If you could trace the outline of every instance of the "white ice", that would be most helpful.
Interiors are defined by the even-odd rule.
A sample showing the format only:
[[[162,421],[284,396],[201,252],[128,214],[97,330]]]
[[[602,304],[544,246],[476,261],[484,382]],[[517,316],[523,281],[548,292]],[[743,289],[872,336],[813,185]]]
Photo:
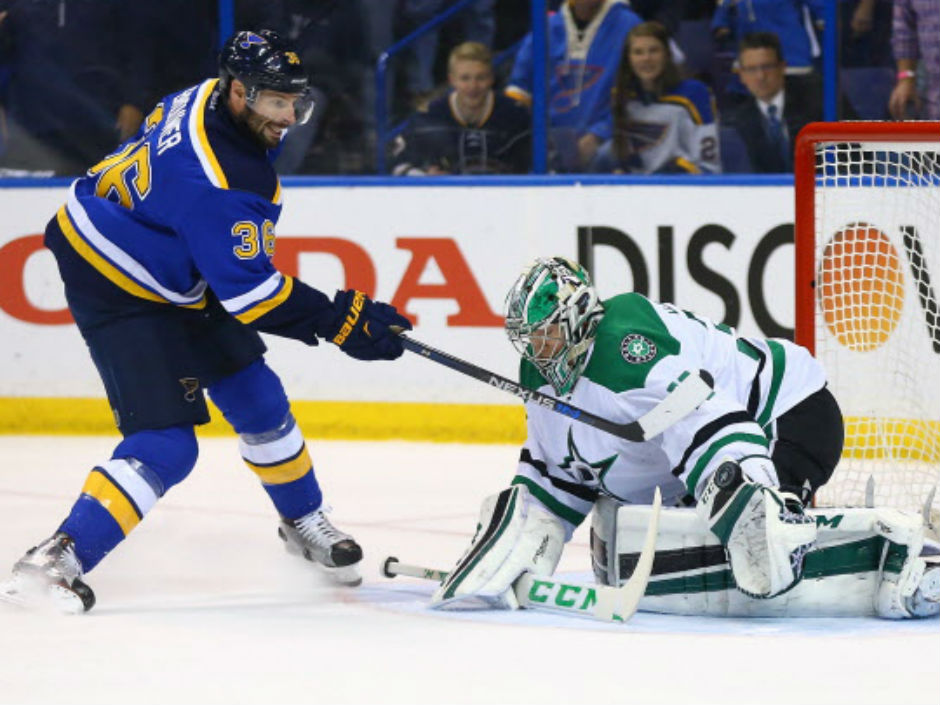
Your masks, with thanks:
[[[378,568],[383,557],[449,569],[472,534],[480,499],[504,486],[515,469],[516,447],[384,442],[313,442],[311,450],[336,525],[356,535],[366,552],[363,586],[355,590],[332,587],[310,566],[285,553],[276,535],[276,517],[254,476],[241,463],[234,438],[203,438],[198,466],[184,483],[170,491],[132,535],[87,577],[99,600],[92,612],[75,618],[25,613],[0,605],[0,703],[134,703],[484,703],[852,703],[940,703],[940,621],[894,623],[873,619],[713,619],[640,614],[618,626],[536,611],[446,614],[425,608],[433,585],[410,578],[381,578]],[[5,437],[0,440],[0,572],[53,531],[69,509],[91,467],[109,457],[115,438]],[[559,569],[570,576],[590,570],[585,527],[568,547]]]

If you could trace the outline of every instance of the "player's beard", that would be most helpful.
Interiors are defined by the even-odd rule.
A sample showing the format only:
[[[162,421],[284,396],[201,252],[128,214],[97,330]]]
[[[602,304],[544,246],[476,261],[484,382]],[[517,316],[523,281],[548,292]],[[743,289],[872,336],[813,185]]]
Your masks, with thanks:
[[[281,137],[280,135],[275,135],[267,129],[269,126],[285,128],[288,125],[279,125],[273,121],[263,116],[246,105],[241,117],[241,122],[258,143],[266,149],[273,149],[279,145]]]

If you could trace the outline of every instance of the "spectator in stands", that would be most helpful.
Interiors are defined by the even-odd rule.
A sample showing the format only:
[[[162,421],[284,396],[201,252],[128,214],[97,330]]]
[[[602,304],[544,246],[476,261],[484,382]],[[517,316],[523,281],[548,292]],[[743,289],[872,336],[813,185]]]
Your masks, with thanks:
[[[423,107],[434,92],[437,84],[434,73],[435,60],[437,55],[440,28],[425,33],[413,43],[414,64],[409,74],[408,91],[417,108]],[[453,17],[453,21],[461,26],[460,40],[477,42],[488,47],[492,45],[495,29],[495,18],[493,8],[494,0],[477,0]],[[451,0],[402,0],[402,15],[405,23],[404,32],[408,33],[421,26],[446,10],[454,2]]]
[[[889,100],[889,111],[895,119],[918,118],[934,120],[940,119],[940,0],[895,0],[892,33],[892,45],[897,63],[897,81]],[[918,59],[920,63],[921,84],[918,89]]]
[[[453,4],[453,0],[362,0],[367,37],[366,42],[374,61],[397,40],[403,38],[441,13]],[[438,84],[434,75],[435,60],[437,56],[439,33],[438,27],[416,39],[396,60],[391,68],[396,71],[402,69],[403,77],[400,81],[408,95],[408,104],[420,108],[426,107],[429,99]],[[460,25],[460,41],[475,41],[491,47],[495,30],[494,0],[478,0],[455,15],[452,21]]]
[[[839,87],[862,120],[888,120],[888,100],[895,81],[894,60],[891,49],[891,31],[893,0],[842,0],[839,4],[840,50],[839,61]]]
[[[656,173],[717,173],[721,170],[714,100],[709,88],[698,80],[681,78],[669,47],[669,34],[660,22],[644,22],[632,28],[624,45],[612,97],[612,140],[601,147],[594,170],[649,174]]]
[[[768,32],[755,32],[745,36],[740,43],[738,53],[739,73],[749,93],[747,99],[723,116],[725,123],[737,130],[746,146],[752,166],[757,173],[780,173],[791,172],[793,167],[793,141],[801,128],[810,122],[823,119],[821,90],[793,89],[793,77],[786,76],[786,65],[779,40],[775,34]]]
[[[554,168],[566,171],[576,171],[584,168],[593,160],[600,144],[610,138],[611,121],[610,100],[621,48],[629,30],[641,21],[624,0],[568,0],[549,20],[548,34],[549,54],[549,120],[556,157]],[[531,102],[533,61],[532,52],[532,37],[529,33],[518,51],[506,93],[511,97],[527,104]]]
[[[417,112],[410,120],[404,134],[396,140],[396,165],[392,173],[414,175],[526,173],[530,165],[530,116],[526,109],[509,98],[493,90],[492,52],[484,45],[474,42],[464,42],[451,51],[448,62],[451,93],[431,102],[426,112]]]
[[[746,99],[748,92],[740,80],[735,51],[742,38],[754,32],[772,32],[779,39],[787,74],[794,78],[790,82],[794,90],[819,91],[819,100],[822,100],[822,81],[813,61],[821,54],[815,31],[822,29],[822,8],[827,0],[720,0],[712,18],[712,26],[716,47],[714,84],[718,100],[718,109],[722,112]],[[808,26],[808,20],[812,20],[812,28]]]
[[[118,134],[115,124],[122,101],[123,70],[117,31],[116,3],[89,2],[71,3],[49,0],[34,0],[30,2],[12,2],[0,7],[5,13],[0,25],[0,64],[6,64],[9,70],[9,81],[3,97],[8,133],[8,144],[0,166],[17,169],[50,170],[60,174],[78,174],[118,144]]]

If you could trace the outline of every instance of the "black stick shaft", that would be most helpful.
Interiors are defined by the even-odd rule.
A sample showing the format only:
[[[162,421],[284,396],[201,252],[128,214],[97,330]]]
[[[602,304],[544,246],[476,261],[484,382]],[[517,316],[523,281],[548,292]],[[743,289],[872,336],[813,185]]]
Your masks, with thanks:
[[[641,442],[646,440],[642,426],[635,421],[625,424],[618,424],[534,390],[527,389],[509,379],[484,369],[401,334],[404,347],[409,350],[456,371],[475,378],[487,384],[512,394],[527,402],[531,401],[559,413],[633,442]]]

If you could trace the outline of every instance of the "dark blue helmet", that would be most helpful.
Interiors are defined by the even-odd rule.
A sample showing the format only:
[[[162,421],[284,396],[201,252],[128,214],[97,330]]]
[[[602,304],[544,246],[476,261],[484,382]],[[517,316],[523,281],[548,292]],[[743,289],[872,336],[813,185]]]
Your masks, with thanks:
[[[259,32],[241,31],[232,36],[222,48],[219,59],[220,81],[223,90],[227,91],[232,80],[236,79],[245,85],[248,104],[253,105],[261,89],[300,95],[295,104],[298,122],[305,122],[312,108],[308,78],[299,56],[279,34],[271,30],[260,30]]]

